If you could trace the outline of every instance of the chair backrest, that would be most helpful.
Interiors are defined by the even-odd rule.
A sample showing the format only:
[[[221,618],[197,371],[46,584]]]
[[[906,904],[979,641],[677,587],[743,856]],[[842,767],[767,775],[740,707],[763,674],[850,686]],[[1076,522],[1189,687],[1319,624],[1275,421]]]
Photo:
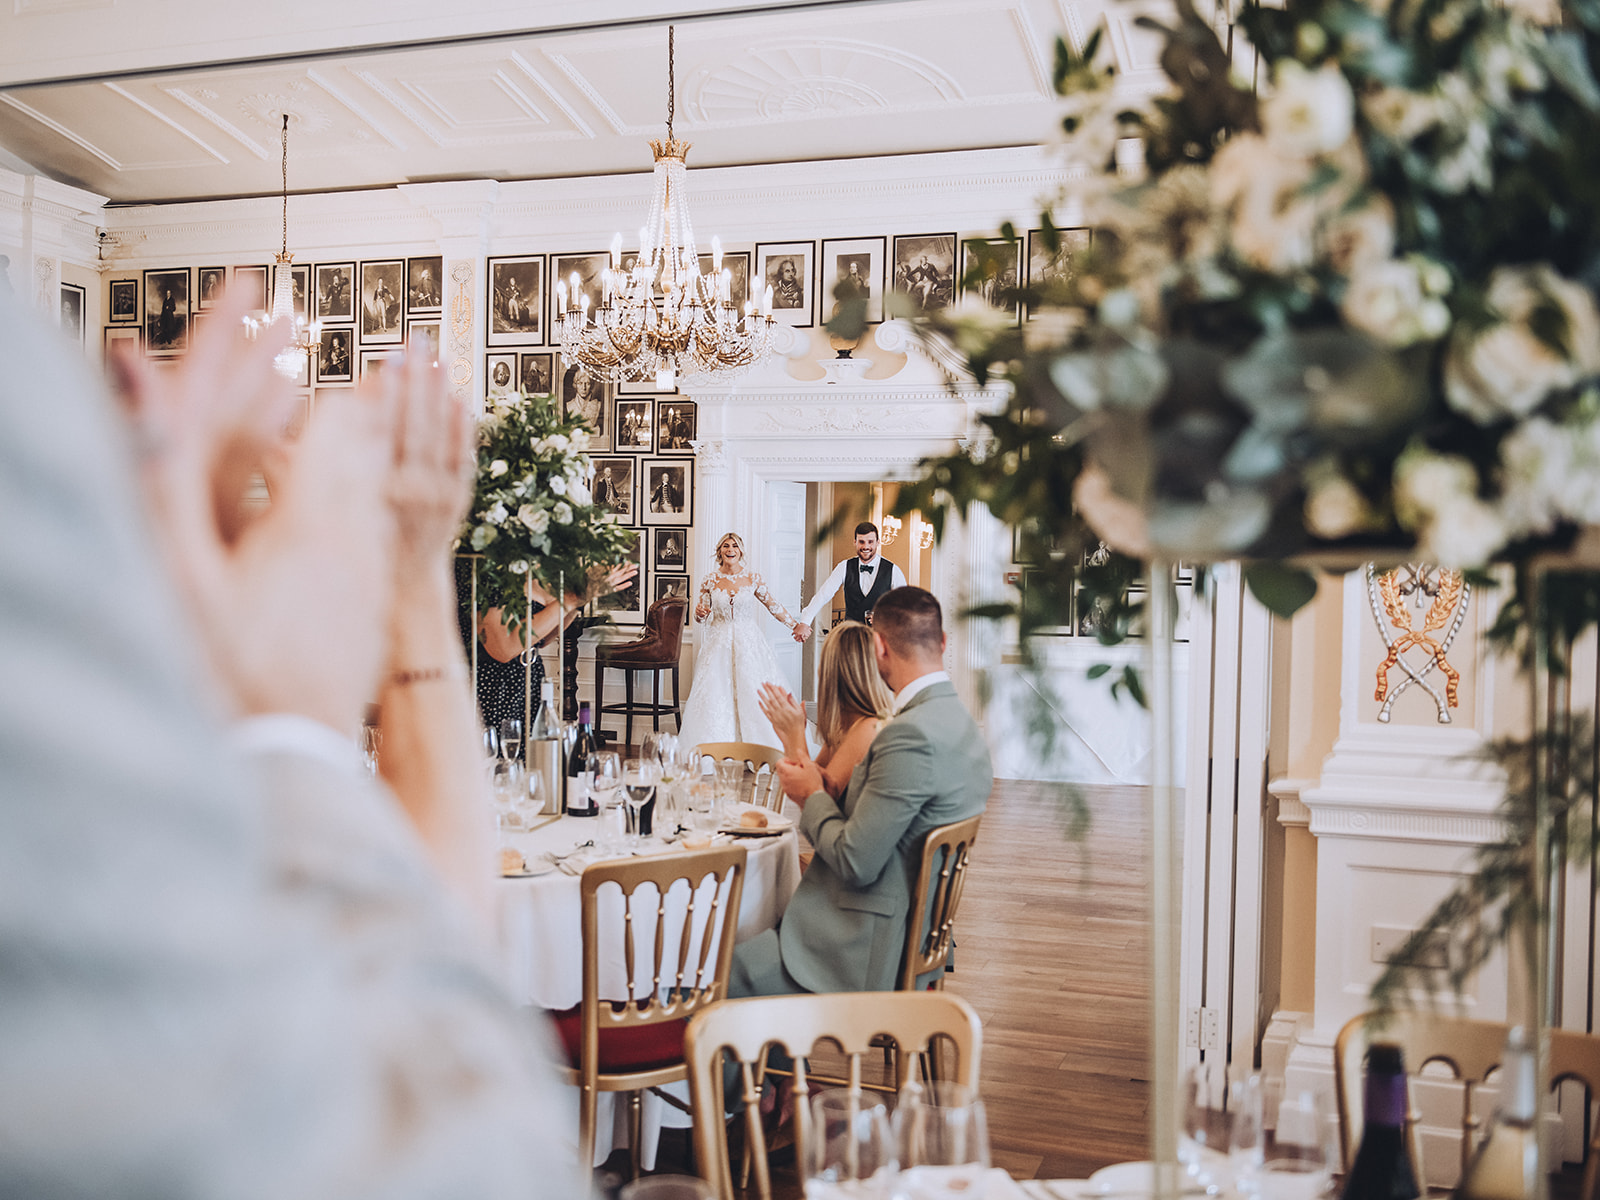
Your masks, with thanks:
[[[1573,1031],[1557,1029],[1550,1031],[1550,1083],[1553,1088],[1569,1079],[1587,1087],[1590,1102],[1600,1099],[1600,1036]],[[1591,1122],[1591,1138],[1588,1146],[1580,1195],[1585,1200],[1595,1200],[1600,1179],[1600,1122]]]
[[[945,965],[952,947],[954,922],[963,892],[966,870],[981,818],[976,816],[966,820],[935,828],[924,839],[920,865],[909,911],[907,933],[898,988],[903,991],[914,990],[917,977]]]
[[[739,845],[694,852],[607,861],[588,866],[580,878],[582,943],[583,947],[580,1070],[591,1086],[597,1070],[600,1029],[648,1025],[687,1018],[717,1000],[725,999],[746,869],[747,850]],[[601,907],[620,889],[623,985],[601,988],[601,953],[615,944],[601,937]],[[679,882],[679,897],[687,892],[681,912],[672,893]],[[606,932],[614,938],[617,930],[608,920]],[[601,995],[604,989],[620,994]]]
[[[732,1200],[732,1176],[727,1155],[722,1052],[729,1052],[739,1068],[741,1095],[760,1197],[770,1200],[771,1191],[761,1130],[757,1069],[767,1045],[777,1043],[795,1057],[794,1097],[797,1162],[810,1136],[809,1093],[805,1060],[819,1041],[833,1042],[848,1059],[850,1087],[859,1092],[862,1055],[875,1051],[873,1040],[883,1034],[898,1043],[898,1086],[908,1083],[922,1052],[944,1037],[955,1045],[957,1060],[953,1081],[978,1088],[982,1030],[977,1014],[963,999],[947,993],[896,992],[812,994],[734,1000],[709,1006],[691,1019],[684,1039],[694,1117],[695,1156],[701,1172],[724,1200]]]
[[[1408,1076],[1414,1077],[1428,1064],[1438,1062],[1447,1065],[1462,1084],[1461,1141],[1461,1168],[1464,1172],[1474,1151],[1481,1122],[1475,1111],[1474,1092],[1500,1063],[1509,1028],[1506,1024],[1420,1012],[1401,1012],[1381,1016],[1370,1012],[1351,1019],[1339,1032],[1335,1046],[1335,1080],[1343,1169],[1350,1170],[1364,1127],[1364,1062],[1367,1046],[1376,1041],[1400,1046]],[[1419,1182],[1426,1186],[1420,1145],[1414,1131],[1418,1114],[1413,1102],[1406,1116],[1405,1139]]]
[[[668,596],[653,602],[647,611],[646,620],[647,628],[655,634],[659,642],[661,661],[666,662],[676,662],[679,658],[686,621],[687,599],[681,596]]]
[[[781,808],[784,797],[776,768],[784,756],[781,750],[756,743],[740,742],[705,742],[696,747],[701,758],[709,756],[716,762],[731,760],[744,762],[755,777],[752,790],[751,803],[775,811]]]

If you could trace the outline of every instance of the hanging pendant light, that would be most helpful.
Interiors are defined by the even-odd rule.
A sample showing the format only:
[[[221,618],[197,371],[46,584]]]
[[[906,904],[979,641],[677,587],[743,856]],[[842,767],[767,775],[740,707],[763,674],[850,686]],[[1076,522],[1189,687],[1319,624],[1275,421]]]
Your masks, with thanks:
[[[568,281],[556,281],[558,320],[555,329],[565,365],[581,364],[602,378],[617,382],[653,379],[660,390],[672,390],[680,377],[728,378],[761,360],[770,350],[772,291],[767,287],[762,303],[747,302],[741,313],[732,302],[732,271],[723,267],[720,238],[712,238],[712,272],[702,274],[685,192],[686,157],[691,145],[674,137],[675,93],[675,27],[669,26],[667,139],[650,141],[655,160],[653,192],[646,223],[640,230],[640,251],[627,271],[622,267],[622,235],[613,237],[607,268],[601,272],[601,295],[593,310],[575,272]]]
[[[286,321],[291,331],[288,344],[275,356],[274,363],[276,369],[287,378],[297,379],[307,367],[307,357],[317,351],[320,346],[321,323],[295,313],[293,291],[292,253],[287,250],[287,217],[288,195],[287,168],[288,157],[287,142],[289,116],[286,111],[282,116],[282,238],[280,251],[275,259],[276,264],[272,304],[268,318],[269,324]],[[310,298],[308,294],[307,303],[309,313]]]

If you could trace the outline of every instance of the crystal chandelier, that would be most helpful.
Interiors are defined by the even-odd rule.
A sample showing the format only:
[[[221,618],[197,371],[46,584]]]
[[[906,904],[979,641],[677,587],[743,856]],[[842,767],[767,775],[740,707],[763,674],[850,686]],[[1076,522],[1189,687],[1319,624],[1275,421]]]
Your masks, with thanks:
[[[647,224],[640,229],[640,253],[627,270],[622,267],[622,234],[613,237],[608,265],[601,273],[601,294],[594,312],[575,272],[568,281],[557,281],[557,334],[565,365],[581,364],[602,378],[619,382],[654,378],[657,388],[670,391],[681,377],[729,378],[763,358],[770,347],[772,291],[768,286],[760,306],[748,300],[741,314],[732,300],[732,271],[723,268],[720,239],[712,238],[712,273],[702,274],[685,192],[686,158],[691,144],[674,139],[675,85],[675,30],[669,25],[667,140],[650,142],[655,157],[653,194]]]
[[[288,197],[287,174],[287,139],[289,116],[285,111],[282,126],[282,239],[280,252],[275,259],[276,265],[272,305],[268,318],[270,324],[287,320],[290,331],[289,341],[274,359],[274,367],[287,378],[296,379],[306,367],[306,357],[317,351],[320,345],[321,323],[297,315],[294,310],[292,266],[293,255],[287,249],[287,211]],[[308,294],[307,303],[309,313],[310,299]]]

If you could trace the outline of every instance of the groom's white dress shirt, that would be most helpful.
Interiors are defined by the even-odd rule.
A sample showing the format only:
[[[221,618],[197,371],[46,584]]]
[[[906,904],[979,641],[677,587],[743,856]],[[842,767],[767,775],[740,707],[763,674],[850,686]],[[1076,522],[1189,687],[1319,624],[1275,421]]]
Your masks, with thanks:
[[[838,563],[823,585],[815,593],[810,603],[802,609],[799,618],[801,624],[812,625],[817,614],[842,588],[850,562],[858,560],[856,555]],[[860,564],[862,592],[869,592],[876,582],[876,572],[887,568],[891,573],[891,586],[895,588],[906,586],[907,581],[899,566],[884,559],[881,553],[875,555],[870,563]]]

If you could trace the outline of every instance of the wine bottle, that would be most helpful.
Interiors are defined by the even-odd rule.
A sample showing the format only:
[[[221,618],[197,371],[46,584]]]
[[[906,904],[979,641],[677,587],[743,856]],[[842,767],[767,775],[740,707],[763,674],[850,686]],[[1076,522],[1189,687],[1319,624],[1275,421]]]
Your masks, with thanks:
[[[1421,1193],[1405,1144],[1407,1089],[1401,1047],[1381,1043],[1370,1046],[1366,1058],[1364,1124],[1361,1141],[1341,1194],[1342,1200],[1415,1200]]]
[[[577,732],[567,761],[566,772],[566,811],[569,816],[593,817],[598,815],[599,809],[591,790],[585,785],[584,778],[586,759],[597,748],[592,724],[590,705],[586,702],[580,704]]]
[[[538,781],[538,795],[543,813],[561,813],[564,802],[564,767],[562,755],[563,732],[553,710],[554,683],[546,679],[542,685],[540,703],[529,731],[527,749],[528,767],[531,777]]]
[[[1455,1195],[1463,1200],[1537,1200],[1548,1195],[1547,1181],[1540,1174],[1537,1138],[1538,1089],[1536,1056],[1524,1029],[1518,1025],[1510,1030],[1501,1064],[1501,1096],[1487,1134],[1467,1170]]]

